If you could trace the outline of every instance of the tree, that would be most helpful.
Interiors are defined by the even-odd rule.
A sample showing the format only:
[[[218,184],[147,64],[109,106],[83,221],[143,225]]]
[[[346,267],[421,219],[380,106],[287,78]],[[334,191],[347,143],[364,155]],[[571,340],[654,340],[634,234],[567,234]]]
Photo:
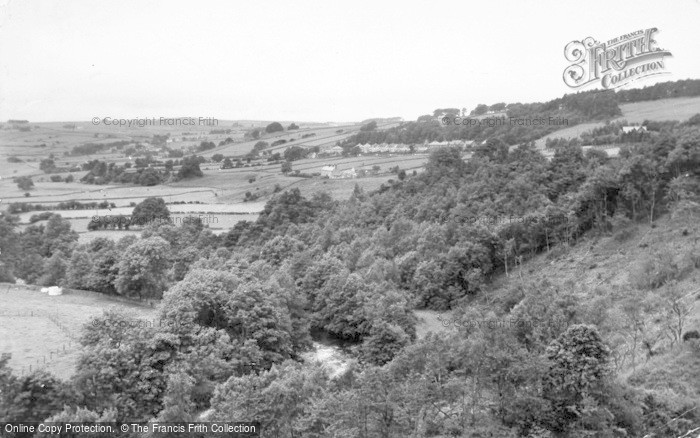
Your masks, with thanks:
[[[40,170],[41,170],[46,173],[52,173],[56,170],[56,166],[54,160],[50,158],[45,158],[47,159],[42,159],[40,163]]]
[[[262,151],[270,146],[268,142],[264,141],[258,141],[254,146],[252,151],[247,154],[248,159],[249,158],[255,158],[259,156]]]
[[[66,405],[62,411],[44,420],[45,422],[60,423],[105,423],[116,422],[117,414],[117,410],[113,408],[104,410],[102,414],[90,410],[86,408],[76,407]],[[84,438],[100,438],[104,434],[97,432],[93,433],[89,432],[81,432],[80,436]],[[45,431],[45,433],[40,433],[34,436],[40,438],[49,438],[53,435]]]
[[[73,401],[69,386],[45,371],[36,371],[19,379],[11,375],[6,364],[11,356],[3,354],[0,360],[0,405],[0,417],[3,421],[18,422],[36,422],[43,421],[52,415],[61,411],[64,403]]]
[[[17,255],[20,249],[20,245],[21,241],[20,236],[15,229],[19,220],[17,216],[8,215],[3,212],[0,215],[0,281],[9,282],[14,283],[15,279],[13,274],[18,260]]]
[[[144,226],[152,222],[159,221],[168,221],[170,218],[170,213],[163,199],[159,197],[150,197],[137,204],[131,215],[131,225],[137,225]]]
[[[471,113],[473,115],[481,115],[486,114],[489,109],[488,105],[483,104],[479,104]]]
[[[81,395],[81,403],[96,412],[117,409],[116,421],[146,421],[156,416],[162,409],[162,401],[167,385],[166,367],[172,362],[177,349],[173,339],[158,333],[142,321],[113,310],[107,310],[101,317],[95,318],[84,326],[80,342],[83,348],[79,357],[73,381],[77,390]]]
[[[287,148],[284,152],[284,156],[285,160],[289,161],[289,162],[305,158],[310,153],[309,149],[299,146],[294,146]]]
[[[217,163],[222,161],[224,159],[224,155],[222,154],[217,153],[212,156],[212,161]]]
[[[166,271],[169,266],[168,255],[170,251],[170,244],[158,236],[140,240],[128,247],[123,254],[119,263],[119,273],[115,282],[116,291],[121,295],[143,298],[160,298],[166,285]]]
[[[66,277],[67,265],[64,259],[64,255],[59,249],[45,262],[44,267],[43,274],[38,281],[39,284],[43,286],[53,286],[62,285],[62,281]]]
[[[457,108],[439,108],[433,111],[433,118],[438,117],[444,113],[444,114],[452,116],[459,116],[461,111]]]
[[[461,175],[465,168],[465,164],[461,156],[461,152],[456,148],[440,148],[431,152],[426,168],[426,174],[431,178],[454,177]]]
[[[674,281],[665,287],[660,298],[664,315],[663,324],[671,343],[681,342],[682,336],[688,319],[691,315],[694,306],[692,300],[692,294],[687,294],[682,291]]]
[[[410,338],[401,327],[382,321],[378,321],[372,325],[368,336],[364,341],[362,345],[362,355],[365,360],[375,365],[381,366],[391,361],[397,353],[410,344]]]
[[[185,372],[181,371],[174,374],[169,375],[166,389],[163,400],[163,410],[158,414],[157,421],[166,422],[196,421],[195,410],[195,405],[192,400],[192,394],[195,383],[195,380]]]
[[[140,173],[136,182],[143,186],[153,186],[158,184],[162,181],[159,172],[155,169],[150,167],[145,169]]]
[[[19,177],[15,180],[17,185],[20,190],[27,191],[31,190],[34,188],[34,184],[32,179],[33,178],[29,177],[24,176],[26,177]]]
[[[83,250],[74,250],[68,266],[67,271],[65,276],[66,280],[65,284],[67,287],[86,290],[89,289],[88,275],[93,270],[93,264],[89,254]]]
[[[287,130],[289,131],[290,130],[295,130],[299,129],[299,126],[294,123],[292,123],[288,126]]]
[[[193,156],[191,157],[187,157],[182,159],[182,164],[177,174],[177,179],[183,179],[197,177],[202,177],[203,174],[199,166],[200,162],[199,157]]]
[[[72,251],[78,240],[78,233],[71,229],[71,223],[57,214],[53,214],[49,219],[44,230],[43,235],[42,256],[51,257],[55,252],[60,251],[67,256],[71,255]]]
[[[291,162],[287,161],[284,161],[281,166],[281,172],[286,175],[287,174],[293,171]]]
[[[284,131],[284,127],[278,122],[272,122],[266,126],[265,131],[268,133],[272,133],[277,132]]]
[[[230,273],[205,269],[192,269],[185,278],[165,294],[162,316],[170,332],[179,336],[182,350],[205,348],[204,344],[198,346],[198,337],[208,332],[208,337],[219,337],[227,342],[230,355],[230,366],[242,368],[254,361],[256,369],[267,369],[273,364],[294,357],[295,325],[292,318],[306,319],[305,315],[293,316],[282,290],[273,284],[263,284],[254,280],[244,283],[237,276]]]
[[[224,169],[228,169],[233,168],[233,164],[230,158],[226,157],[223,161],[221,168]]]
[[[610,373],[609,365],[610,351],[603,341],[596,328],[588,325],[574,325],[570,327],[548,346],[545,354],[551,364],[545,379],[545,396],[552,402],[553,412],[551,427],[557,431],[564,431],[573,427],[576,423],[580,423],[587,415],[598,415],[592,411],[598,410],[598,405],[603,399],[606,381]]]
[[[267,371],[238,377],[232,377],[217,387],[211,402],[212,412],[211,421],[225,421],[230,418],[255,418],[270,436],[283,437],[317,437],[324,436],[317,433],[307,433],[306,429],[320,429],[318,422],[308,418],[309,412],[314,412],[325,394],[328,383],[326,375],[319,366],[303,366],[297,362],[288,361]]]

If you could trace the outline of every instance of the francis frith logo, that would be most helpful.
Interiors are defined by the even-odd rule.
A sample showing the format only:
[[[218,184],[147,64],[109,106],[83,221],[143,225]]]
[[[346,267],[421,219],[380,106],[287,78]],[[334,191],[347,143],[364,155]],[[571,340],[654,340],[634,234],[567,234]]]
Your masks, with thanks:
[[[657,27],[635,31],[612,39],[605,42],[600,42],[590,37],[586,38],[581,41],[573,41],[565,46],[565,57],[571,64],[565,70],[563,76],[564,81],[570,88],[579,88],[600,83],[604,89],[613,89],[618,88],[645,77],[667,73],[664,58],[672,56],[669,51],[658,47],[653,35],[658,31]]]

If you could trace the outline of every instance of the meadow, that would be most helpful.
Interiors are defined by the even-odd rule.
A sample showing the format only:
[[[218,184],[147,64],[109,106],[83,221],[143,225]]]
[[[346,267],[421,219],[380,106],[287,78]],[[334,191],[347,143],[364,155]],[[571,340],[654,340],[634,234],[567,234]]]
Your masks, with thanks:
[[[621,104],[620,107],[623,115],[613,121],[624,120],[631,124],[640,124],[647,120],[654,120],[663,121],[670,120],[681,121],[686,120],[696,114],[700,113],[700,97],[692,97],[688,98],[679,98]],[[538,149],[544,149],[546,140],[550,138],[561,138],[570,139],[579,137],[583,133],[604,125],[605,121],[580,124],[562,129],[549,134],[536,141],[535,144]]]
[[[65,380],[72,375],[79,355],[78,342],[82,327],[94,317],[102,315],[104,310],[115,308],[121,309],[133,316],[150,323],[154,322],[155,308],[145,305],[116,300],[108,296],[95,293],[79,292],[57,296],[50,296],[40,292],[38,287],[14,285],[4,283],[0,285],[0,300],[3,304],[0,310],[0,353],[13,353],[9,365],[19,375],[26,374],[37,369],[44,369]]]

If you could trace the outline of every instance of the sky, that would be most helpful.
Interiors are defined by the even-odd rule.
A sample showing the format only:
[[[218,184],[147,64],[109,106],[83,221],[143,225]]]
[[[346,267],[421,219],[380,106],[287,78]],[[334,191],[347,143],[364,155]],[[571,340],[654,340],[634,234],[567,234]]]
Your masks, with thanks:
[[[143,117],[215,117],[221,120],[356,121],[374,117],[401,117],[410,121],[439,107],[473,108],[480,103],[545,101],[573,91],[564,84],[561,74],[570,63],[563,57],[565,44],[588,37],[603,41],[644,28],[657,27],[656,44],[674,55],[666,60],[667,75],[640,81],[635,86],[651,85],[656,82],[700,77],[700,0],[652,1],[455,1],[276,1],[198,1],[0,0],[0,120],[25,119],[32,121],[87,121],[94,117],[130,118]]]

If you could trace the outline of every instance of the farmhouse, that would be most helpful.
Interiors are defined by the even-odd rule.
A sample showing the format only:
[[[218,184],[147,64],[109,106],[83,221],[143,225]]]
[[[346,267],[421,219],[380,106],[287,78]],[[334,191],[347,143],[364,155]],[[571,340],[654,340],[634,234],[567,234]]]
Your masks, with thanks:
[[[343,153],[343,148],[339,146],[335,146],[328,151],[333,154],[340,155]]]
[[[339,175],[334,176],[334,178],[343,179],[357,178],[357,173],[354,167],[353,168],[346,170],[342,171]]]
[[[337,166],[335,165],[326,165],[321,168],[321,173],[322,177],[326,177],[331,178]]]

